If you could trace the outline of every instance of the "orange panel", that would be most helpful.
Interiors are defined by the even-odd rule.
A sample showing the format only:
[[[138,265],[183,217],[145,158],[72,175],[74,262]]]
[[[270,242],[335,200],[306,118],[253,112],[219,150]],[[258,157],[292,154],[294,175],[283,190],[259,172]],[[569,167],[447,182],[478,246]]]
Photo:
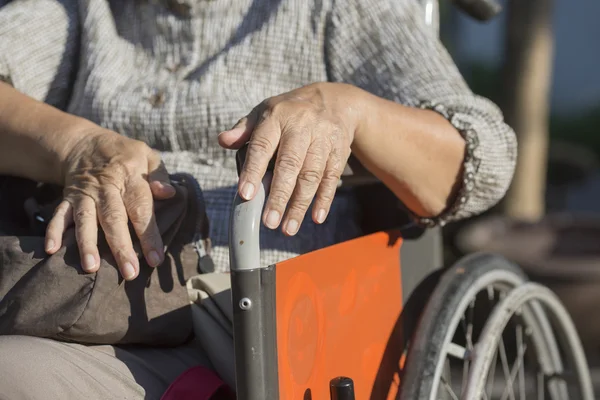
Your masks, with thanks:
[[[382,367],[385,353],[390,351],[392,333],[399,319],[402,309],[400,258],[401,239],[397,233],[385,233],[381,232],[320,250],[277,264],[276,270],[277,322],[277,335],[280,395],[283,400],[307,399],[324,400],[329,399],[329,381],[336,376],[348,376],[355,381],[356,399],[387,398],[388,392],[372,397],[375,384]],[[398,368],[398,357],[396,359],[394,368]],[[397,386],[398,382],[390,382],[391,386]]]

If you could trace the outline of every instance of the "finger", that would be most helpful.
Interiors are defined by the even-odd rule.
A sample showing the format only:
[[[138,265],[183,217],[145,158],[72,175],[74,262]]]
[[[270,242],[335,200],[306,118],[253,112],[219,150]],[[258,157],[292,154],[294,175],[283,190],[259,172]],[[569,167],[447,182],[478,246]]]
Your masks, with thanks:
[[[161,200],[170,198],[174,196],[176,192],[174,187],[171,185],[168,173],[158,153],[154,151],[152,151],[149,157],[148,169],[149,173],[147,178],[149,183],[152,194],[155,198]]]
[[[327,162],[327,149],[325,145],[315,141],[309,148],[302,168],[299,173],[295,187],[287,209],[285,218],[283,224],[283,232],[288,235],[292,236],[296,234],[312,201],[319,187]]]
[[[249,115],[238,121],[232,129],[222,132],[218,135],[218,141],[221,146],[227,149],[239,149],[248,142],[255,127],[257,118],[256,119],[257,111],[253,110]]]
[[[139,271],[139,262],[134,251],[128,227],[128,220],[127,213],[120,193],[117,188],[110,187],[106,187],[100,196],[100,200],[97,204],[97,213],[108,244],[114,256],[123,277],[127,280],[131,280],[135,278]]]
[[[350,152],[347,152],[344,156],[340,156],[340,152],[334,150],[330,155],[322,178],[316,194],[315,199],[312,218],[315,223],[322,224],[326,219],[331,207],[335,194],[337,190],[337,186],[343,172],[346,163],[349,157]]]
[[[147,182],[141,179],[131,181],[126,187],[123,199],[129,218],[140,241],[141,247],[147,262],[151,267],[155,267],[161,264],[164,259],[163,242],[154,215],[152,194]]]
[[[255,195],[270,162],[278,146],[281,135],[279,122],[274,118],[267,117],[256,125],[249,142],[245,161],[240,176],[238,189],[241,197],[246,200],[251,200]]]
[[[62,246],[62,239],[65,232],[73,222],[72,204],[65,200],[61,202],[55,210],[54,214],[48,225],[46,232],[45,247],[46,252],[51,255],[56,253]]]
[[[263,218],[265,226],[274,229],[278,227],[289,200],[297,184],[298,176],[304,164],[310,143],[310,136],[301,132],[288,132],[282,139],[275,164],[273,179],[271,184],[270,193],[267,201]]]
[[[98,221],[96,211],[96,205],[93,199],[87,196],[83,196],[74,201],[73,212],[73,217],[75,225],[75,232],[83,270],[88,273],[92,273],[98,270],[100,263],[100,259],[97,246],[98,234]]]

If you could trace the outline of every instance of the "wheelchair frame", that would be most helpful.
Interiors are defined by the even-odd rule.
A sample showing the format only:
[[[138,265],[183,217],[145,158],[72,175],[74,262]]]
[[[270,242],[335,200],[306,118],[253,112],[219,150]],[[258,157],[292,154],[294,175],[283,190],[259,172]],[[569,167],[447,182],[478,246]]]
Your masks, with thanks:
[[[236,384],[237,398],[241,400],[314,399],[330,398],[340,400],[393,398],[400,393],[398,367],[402,368],[405,358],[405,346],[433,288],[426,281],[443,266],[441,233],[440,228],[407,233],[399,230],[376,233],[307,254],[270,266],[261,265],[259,235],[262,211],[267,194],[265,188],[266,177],[253,201],[244,201],[237,194],[231,212],[229,236]],[[493,0],[454,0],[475,19],[485,20],[498,13],[500,9]],[[439,6],[437,0],[420,0],[423,6],[423,18],[437,36],[439,27]],[[343,176],[342,181],[347,187],[377,181],[359,166],[351,176]],[[356,389],[352,380],[343,376],[360,377]],[[243,160],[243,152],[238,152],[238,168]],[[363,355],[352,354],[359,347]],[[352,335],[358,329],[360,334]]]

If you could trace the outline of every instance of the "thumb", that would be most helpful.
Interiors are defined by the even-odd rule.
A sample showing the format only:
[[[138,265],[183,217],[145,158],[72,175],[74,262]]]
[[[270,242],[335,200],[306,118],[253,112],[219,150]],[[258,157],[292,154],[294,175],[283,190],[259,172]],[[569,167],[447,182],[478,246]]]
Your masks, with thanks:
[[[174,196],[176,192],[174,187],[171,185],[168,173],[160,157],[156,152],[153,152],[149,159],[149,169],[148,180],[153,196],[157,199],[161,200],[170,198]]]
[[[254,119],[251,114],[243,118],[230,130],[222,132],[218,135],[218,142],[223,148],[230,149],[239,149],[249,141],[254,128]]]

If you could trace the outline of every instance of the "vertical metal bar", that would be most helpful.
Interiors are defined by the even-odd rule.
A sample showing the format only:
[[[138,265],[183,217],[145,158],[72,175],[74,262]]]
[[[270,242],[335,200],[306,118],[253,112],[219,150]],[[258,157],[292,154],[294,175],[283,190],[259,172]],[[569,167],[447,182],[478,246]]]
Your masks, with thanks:
[[[238,400],[279,400],[279,388],[277,352],[276,301],[275,265],[262,267],[260,257],[260,235],[261,217],[266,195],[265,187],[270,177],[267,173],[254,199],[246,201],[236,194],[230,217],[229,240],[232,300],[233,302],[233,333],[234,339],[236,394]]]
[[[268,177],[264,178],[255,197],[250,201],[245,201],[237,193],[234,202],[230,218],[229,234],[230,266],[230,270],[247,270],[260,268],[260,236],[261,216],[264,205],[266,195],[265,188],[265,183]]]
[[[276,295],[275,266],[250,270],[237,270],[231,271],[233,311],[233,328],[235,361],[236,391],[238,400],[279,400],[279,393],[276,330]]]

